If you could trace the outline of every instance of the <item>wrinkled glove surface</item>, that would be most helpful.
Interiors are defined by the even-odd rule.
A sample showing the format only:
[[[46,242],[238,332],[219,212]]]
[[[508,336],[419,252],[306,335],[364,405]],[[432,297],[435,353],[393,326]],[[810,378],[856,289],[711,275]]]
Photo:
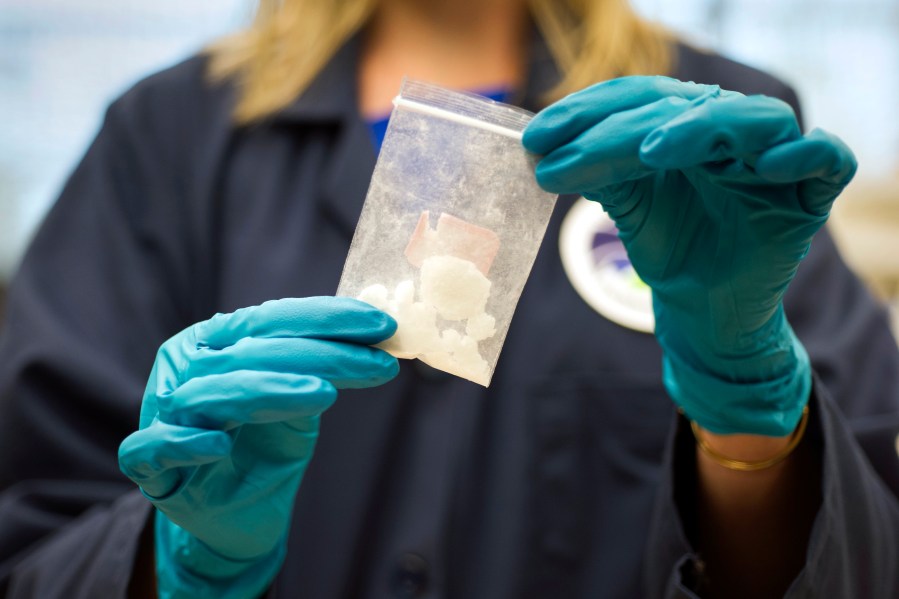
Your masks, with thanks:
[[[826,221],[832,202],[854,175],[857,163],[850,149],[836,137],[819,129],[803,136],[791,107],[779,100],[762,96],[751,96],[663,77],[629,77],[601,83],[567,97],[537,114],[524,132],[523,144],[529,151],[543,155],[536,169],[537,181],[550,192],[579,194],[600,203],[616,224],[636,272],[652,289],[657,338],[663,350],[663,379],[669,394],[690,418],[712,432],[787,435],[795,428],[810,393],[811,373],[808,356],[784,316],[782,298],[816,232]]]
[[[155,531],[157,578],[160,598],[246,598],[260,596],[277,573],[283,560],[294,499],[318,437],[320,415],[335,401],[337,389],[371,387],[388,381],[399,372],[396,358],[368,346],[392,336],[397,324],[388,316],[364,303],[346,298],[318,297],[279,300],[213,317],[188,328],[161,345],[143,399],[139,430],[124,440],[118,453],[122,471],[136,482],[157,508]]]

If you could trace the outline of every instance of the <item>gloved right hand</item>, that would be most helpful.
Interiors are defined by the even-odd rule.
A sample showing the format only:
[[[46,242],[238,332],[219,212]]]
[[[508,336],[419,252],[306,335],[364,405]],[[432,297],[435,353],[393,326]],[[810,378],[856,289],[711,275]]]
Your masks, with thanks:
[[[793,110],[783,101],[665,78],[637,76],[603,82],[562,99],[535,116],[523,133],[523,145],[531,152],[544,155],[536,167],[536,179],[546,191],[578,194],[599,202],[614,221],[635,270],[652,291],[656,336],[663,351],[663,381],[670,396],[694,422],[713,433],[788,436],[795,430],[809,398],[813,375],[808,355],[786,318],[782,299],[815,235],[825,222],[833,201],[854,175],[857,163],[850,149],[839,139],[818,129],[803,136]]]
[[[320,414],[336,400],[336,389],[372,387],[387,382],[399,372],[397,360],[385,352],[368,346],[392,336],[397,326],[391,317],[365,303],[348,298],[320,297],[279,300],[213,317],[188,328],[161,345],[143,399],[139,430],[125,439],[119,449],[120,466],[157,508],[155,527],[155,555],[160,598],[247,598],[260,596],[275,576],[283,561],[294,498],[318,437]]]

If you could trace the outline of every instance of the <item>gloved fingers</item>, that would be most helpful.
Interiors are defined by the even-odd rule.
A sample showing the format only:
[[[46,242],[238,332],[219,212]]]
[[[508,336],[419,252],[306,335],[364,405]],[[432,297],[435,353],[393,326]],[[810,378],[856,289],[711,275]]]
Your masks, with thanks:
[[[527,151],[544,155],[569,142],[612,115],[644,106],[668,97],[689,100],[719,93],[719,87],[683,82],[663,76],[633,76],[606,81],[574,93],[551,105],[536,115],[524,130],[522,142]]]
[[[214,374],[189,380],[174,391],[157,397],[160,420],[173,425],[227,431],[245,424],[263,424],[289,421],[317,416],[332,405],[338,394],[332,384],[318,377],[288,373],[249,371],[240,370],[221,374]]]
[[[328,297],[288,298],[268,301],[258,306],[243,308],[231,313],[219,314],[195,326],[198,344],[217,349],[229,346],[246,337],[274,338],[281,337],[300,337],[346,341],[368,345],[375,344],[393,335],[396,329],[396,323],[390,316],[366,303],[350,298]]]
[[[201,347],[189,354],[187,366],[181,374],[181,385],[190,379],[238,371],[255,371],[309,375],[325,379],[338,388],[363,388],[380,385],[395,377],[399,369],[397,359],[382,350],[365,345],[305,338],[264,338],[246,337],[232,345],[219,349]]]
[[[536,166],[536,178],[541,187],[553,193],[586,193],[595,192],[605,187],[644,176],[652,171],[640,160],[639,149],[646,135],[690,109],[693,105],[690,101],[679,98],[669,97],[635,109],[613,115],[592,127],[570,142],[555,149],[541,159]]]
[[[783,101],[765,96],[744,96],[737,93],[700,101],[690,110],[678,115],[649,134],[640,146],[640,156],[645,164],[658,169],[682,169],[725,160],[753,157],[779,144],[799,138],[801,134],[793,109]]]
[[[815,129],[802,138],[776,146],[760,155],[755,165],[756,173],[764,179],[776,183],[802,183],[800,197],[804,209],[813,215],[822,216],[828,213],[834,199],[851,180],[857,170],[857,161],[851,149],[838,137],[820,129]]]
[[[152,425],[132,433],[121,444],[119,450],[119,464],[122,472],[137,483],[147,495],[153,498],[162,498],[176,489],[182,482],[183,468],[195,467],[216,462],[231,454],[232,440],[228,434],[220,431],[189,427],[175,426],[156,420]]]

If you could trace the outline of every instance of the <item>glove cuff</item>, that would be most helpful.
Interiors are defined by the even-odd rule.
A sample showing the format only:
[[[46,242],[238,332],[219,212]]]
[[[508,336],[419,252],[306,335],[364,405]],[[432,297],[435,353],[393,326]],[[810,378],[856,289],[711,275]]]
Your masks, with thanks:
[[[161,599],[256,599],[262,595],[280,570],[286,554],[286,539],[278,544],[268,555],[253,560],[236,560],[223,556],[186,531],[170,521],[163,513],[157,510],[155,516],[155,552],[158,595]]]
[[[670,396],[683,410],[688,418],[712,433],[723,434],[741,433],[774,436],[787,436],[794,430],[807,403],[812,384],[811,367],[807,352],[784,318],[778,341],[770,352],[762,357],[765,374],[758,378],[747,377],[748,364],[743,360],[729,373],[697,367],[671,351],[665,351],[663,357],[663,381]],[[732,372],[739,372],[740,376],[734,376]],[[719,359],[715,365],[722,365]]]

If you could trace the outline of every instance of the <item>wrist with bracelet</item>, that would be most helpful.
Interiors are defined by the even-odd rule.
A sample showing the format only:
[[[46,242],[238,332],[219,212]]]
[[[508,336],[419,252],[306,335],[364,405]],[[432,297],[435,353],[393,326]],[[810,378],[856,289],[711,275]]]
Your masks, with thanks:
[[[808,404],[803,409],[799,423],[790,436],[788,444],[775,455],[763,460],[753,461],[737,460],[724,455],[712,447],[705,438],[699,425],[694,421],[690,421],[691,429],[699,449],[714,462],[730,470],[747,472],[768,469],[782,462],[792,454],[804,437],[808,422],[809,412]]]

